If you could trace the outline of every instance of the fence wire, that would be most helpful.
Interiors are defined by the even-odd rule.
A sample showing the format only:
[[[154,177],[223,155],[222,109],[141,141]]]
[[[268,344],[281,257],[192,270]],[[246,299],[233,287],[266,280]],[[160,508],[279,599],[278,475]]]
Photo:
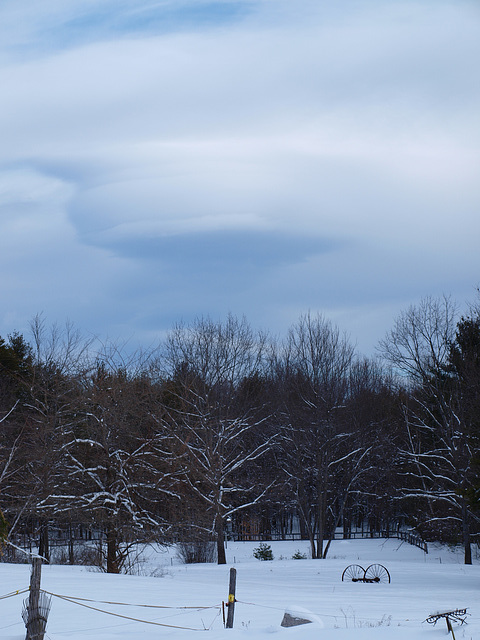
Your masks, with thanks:
[[[221,605],[193,607],[170,607],[159,605],[137,605],[129,603],[117,603],[84,599],[82,598],[75,598],[41,590],[46,594],[82,607],[108,615],[135,622],[170,628],[194,631],[209,631],[220,613]],[[159,622],[146,620],[109,611],[85,603],[87,602],[96,602],[100,604],[106,604],[124,606],[135,606],[162,609],[176,609],[174,610],[184,609],[201,611],[210,609],[214,609],[218,610],[214,619],[209,627],[202,628],[168,624]]]

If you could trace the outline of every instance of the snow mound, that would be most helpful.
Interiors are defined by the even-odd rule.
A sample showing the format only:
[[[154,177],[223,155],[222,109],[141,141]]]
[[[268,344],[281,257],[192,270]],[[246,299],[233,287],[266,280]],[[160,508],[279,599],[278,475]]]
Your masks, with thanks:
[[[292,606],[285,609],[284,619],[299,620],[297,624],[315,623],[319,628],[324,628],[324,623],[318,616],[307,609],[299,606]],[[282,626],[297,626],[294,624],[283,624],[282,622]]]

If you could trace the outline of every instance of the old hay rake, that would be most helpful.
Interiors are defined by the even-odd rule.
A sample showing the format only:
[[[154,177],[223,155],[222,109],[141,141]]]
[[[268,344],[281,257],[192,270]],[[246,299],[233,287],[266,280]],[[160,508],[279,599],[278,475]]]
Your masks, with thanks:
[[[371,564],[365,570],[361,565],[353,564],[346,567],[342,575],[342,581],[347,581],[369,583],[390,583],[391,581],[390,575],[387,569],[381,564]]]

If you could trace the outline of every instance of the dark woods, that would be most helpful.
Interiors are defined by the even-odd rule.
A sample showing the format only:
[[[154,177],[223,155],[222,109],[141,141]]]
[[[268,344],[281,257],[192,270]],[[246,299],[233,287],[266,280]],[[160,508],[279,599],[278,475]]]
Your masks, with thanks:
[[[313,558],[325,558],[335,533],[348,537],[359,531],[383,535],[410,528],[425,539],[464,544],[466,563],[472,562],[471,545],[479,535],[480,343],[480,312],[473,306],[470,316],[458,319],[450,300],[427,299],[400,315],[390,333],[380,342],[377,359],[359,358],[348,338],[324,317],[310,314],[301,317],[281,343],[251,328],[246,320],[230,316],[221,323],[203,317],[190,325],[176,325],[157,350],[129,355],[114,345],[98,345],[84,339],[72,326],[47,328],[41,317],[34,318],[30,337],[14,334],[0,340],[0,538],[49,558],[61,540],[69,563],[87,561],[113,573],[128,570],[132,551],[141,544],[182,542],[186,553],[203,553],[210,544],[219,563],[225,563],[225,539],[266,539],[295,537],[309,540]],[[18,551],[9,544],[3,546],[4,557],[11,560]]]

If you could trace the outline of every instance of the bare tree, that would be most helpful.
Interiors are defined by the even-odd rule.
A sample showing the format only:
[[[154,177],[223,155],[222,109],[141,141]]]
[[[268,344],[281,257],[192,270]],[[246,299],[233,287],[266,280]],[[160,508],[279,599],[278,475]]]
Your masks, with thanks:
[[[332,502],[340,497],[335,491],[337,475],[347,463],[357,459],[357,467],[364,450],[352,441],[352,432],[344,429],[343,413],[348,390],[348,377],[354,354],[354,349],[346,335],[342,335],[337,327],[320,315],[306,314],[291,329],[279,365],[285,386],[284,391],[286,420],[283,428],[284,470],[287,475],[301,517],[310,541],[313,558],[324,558],[324,543],[327,527],[335,527],[328,519],[333,507]]]
[[[165,347],[165,360],[167,369],[162,421],[169,426],[184,462],[185,476],[191,498],[201,505],[209,522],[208,527],[216,539],[219,565],[226,562],[224,542],[224,522],[230,515],[259,501],[267,490],[251,474],[244,473],[247,467],[252,470],[253,464],[267,453],[274,437],[260,426],[265,423],[265,415],[259,406],[252,406],[241,391],[243,382],[252,378],[261,371],[265,336],[252,330],[244,318],[240,320],[230,315],[225,322],[215,322],[207,318],[197,319],[191,326],[177,325],[168,336]]]
[[[456,307],[447,296],[440,299],[426,298],[400,315],[395,322],[394,327],[380,343],[380,352],[405,379],[404,410],[406,435],[404,448],[399,451],[405,464],[404,481],[400,494],[405,499],[423,500],[424,510],[416,514],[418,526],[433,537],[451,536],[451,531],[459,531],[465,548],[465,563],[471,563],[469,525],[471,514],[465,494],[466,488],[470,485],[472,450],[464,415],[464,398],[449,370],[452,345],[455,341]]]
[[[395,499],[397,463],[397,451],[403,427],[401,423],[402,415],[398,406],[398,394],[391,377],[377,359],[361,358],[354,361],[349,374],[349,387],[344,416],[344,432],[351,432],[351,444],[355,443],[358,453],[347,461],[347,465],[342,465],[342,473],[339,480],[340,495],[344,496],[345,502],[342,516],[344,535],[348,537],[353,522],[362,526],[367,525],[368,530],[380,532],[395,529],[401,524],[401,512]]]
[[[454,336],[455,330],[457,309],[455,304],[448,296],[441,298],[435,298],[429,297],[423,298],[417,306],[413,305],[406,311],[399,314],[394,323],[393,329],[388,332],[385,338],[380,341],[378,350],[381,356],[391,364],[395,372],[405,377],[409,383],[421,384],[430,382],[432,374],[441,370],[447,359],[451,342]]]
[[[71,430],[62,447],[66,468],[64,482],[49,499],[50,504],[55,504],[57,514],[66,513],[75,505],[76,518],[94,529],[103,529],[106,534],[106,549],[101,548],[104,569],[109,573],[118,573],[125,569],[134,546],[140,542],[165,541],[168,527],[168,510],[172,500],[176,500],[174,460],[165,433],[159,431],[157,422],[152,418],[151,409],[155,394],[150,378],[130,358],[128,367],[119,367],[105,359],[98,361],[94,370],[83,376],[80,415],[81,419]]]

